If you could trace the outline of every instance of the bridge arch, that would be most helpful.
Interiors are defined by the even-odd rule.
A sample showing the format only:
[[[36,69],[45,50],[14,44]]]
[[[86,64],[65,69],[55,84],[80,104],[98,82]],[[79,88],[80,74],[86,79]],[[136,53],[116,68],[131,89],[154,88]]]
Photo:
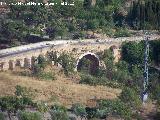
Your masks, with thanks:
[[[75,71],[80,71],[82,66],[82,59],[85,58],[91,61],[90,67],[89,70],[90,68],[90,73],[93,74],[94,74],[99,67],[100,65],[100,61],[99,57],[94,53],[89,52],[82,54],[78,59],[76,63],[76,66]]]

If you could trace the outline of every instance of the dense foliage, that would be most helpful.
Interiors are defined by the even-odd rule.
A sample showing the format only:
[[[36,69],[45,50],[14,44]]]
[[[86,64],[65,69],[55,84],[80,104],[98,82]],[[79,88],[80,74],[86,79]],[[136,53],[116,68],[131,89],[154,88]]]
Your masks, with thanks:
[[[160,15],[159,17],[160,11],[160,2],[157,0],[146,0],[145,2],[140,0],[138,2],[134,1],[132,7],[130,9],[128,16],[128,23],[133,27],[136,29],[160,29]]]
[[[61,38],[71,38],[76,39],[80,37],[85,37],[85,31],[92,30],[93,34],[98,31],[99,31],[110,36],[120,37],[127,36],[131,36],[125,28],[142,29],[145,27],[147,29],[159,29],[160,23],[159,24],[160,19],[159,16],[160,10],[159,5],[160,7],[160,2],[152,0],[153,1],[146,0],[144,3],[140,0],[137,2],[134,1],[128,9],[124,9],[126,0],[95,0],[95,2],[90,0],[84,0],[84,2],[79,0],[80,1],[76,1],[74,6],[63,6],[59,4],[52,6],[40,5],[34,6],[16,5],[12,5],[8,6],[10,11],[7,15],[3,15],[0,19],[0,42],[3,44],[7,44],[13,46],[33,42],[37,42],[45,40],[49,40],[48,37],[52,39],[60,37]],[[9,2],[15,3],[15,0],[10,0]],[[115,36],[114,33],[114,29],[116,29]],[[52,0],[48,2],[53,2]]]
[[[75,60],[71,54],[65,53],[63,53],[59,55],[61,56],[58,57],[58,62],[62,67],[64,69],[64,73],[67,75],[70,75],[68,74],[74,72],[75,62]]]
[[[121,101],[122,101],[128,105],[129,106],[133,108],[134,109],[138,108],[139,106],[140,108],[141,102],[140,95],[137,95],[136,91],[135,90],[131,88],[125,87],[122,91],[122,92],[120,96]]]
[[[121,117],[122,118],[127,119],[125,120],[130,120],[131,118],[132,113],[130,108],[124,103],[118,100],[102,100],[98,102],[98,107],[99,105],[97,112],[97,116],[100,118],[106,118],[109,114],[110,116],[110,114],[115,116],[117,115]]]

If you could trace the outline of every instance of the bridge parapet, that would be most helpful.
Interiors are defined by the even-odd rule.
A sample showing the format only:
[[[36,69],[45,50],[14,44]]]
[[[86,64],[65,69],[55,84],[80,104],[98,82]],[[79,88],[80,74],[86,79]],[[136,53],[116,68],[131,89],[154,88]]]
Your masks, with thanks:
[[[23,67],[31,67],[33,63],[33,58],[37,58],[40,55],[46,56],[47,52],[53,51],[57,51],[59,55],[60,54],[63,52],[71,53],[76,60],[78,60],[80,56],[86,53],[92,53],[96,54],[97,52],[101,52],[107,49],[114,45],[113,44],[109,44],[105,43],[104,44],[100,43],[90,43],[86,44],[76,43],[67,43],[69,44],[64,44],[52,45],[40,48],[39,47],[36,49],[31,49],[23,51],[24,49],[12,52],[5,54],[1,54],[0,57],[0,70],[12,70],[14,69],[16,65]],[[113,49],[114,51],[114,57],[117,59],[116,60],[117,62],[119,58],[116,58],[118,56],[119,56],[118,49],[119,49],[118,47]]]

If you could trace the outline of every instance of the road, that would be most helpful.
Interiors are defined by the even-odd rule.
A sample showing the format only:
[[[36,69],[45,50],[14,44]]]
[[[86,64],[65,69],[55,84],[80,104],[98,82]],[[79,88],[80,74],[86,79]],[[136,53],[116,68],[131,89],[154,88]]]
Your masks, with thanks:
[[[108,38],[101,40],[103,39],[93,39],[77,40],[62,40],[48,41],[36,43],[32,44],[24,45],[16,47],[0,50],[0,58],[6,57],[12,55],[14,55],[30,51],[39,49],[53,47],[53,46],[57,46],[57,47],[62,45],[69,44],[76,44],[80,45],[93,44],[111,44],[120,45],[122,42],[127,41],[141,41],[143,40],[143,36],[138,36],[136,37],[128,37],[112,38]],[[160,36],[158,35],[151,35],[150,38],[150,40],[160,39]]]

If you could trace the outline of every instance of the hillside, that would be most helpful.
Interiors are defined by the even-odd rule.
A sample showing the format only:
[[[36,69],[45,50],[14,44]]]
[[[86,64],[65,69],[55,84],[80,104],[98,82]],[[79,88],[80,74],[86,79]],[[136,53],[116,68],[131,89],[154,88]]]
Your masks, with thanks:
[[[3,49],[9,47],[18,46],[24,44],[34,43],[47,40],[66,39],[87,39],[91,38],[93,39],[100,38],[95,33],[101,34],[101,36],[114,37],[126,37],[134,35],[130,30],[159,30],[160,26],[160,20],[159,15],[160,7],[160,1],[155,1],[151,2],[147,0],[144,2],[140,1],[120,0],[112,0],[104,1],[106,0],[96,1],[90,1],[84,0],[86,1],[76,1],[74,6],[64,5],[58,4],[54,6],[49,6],[41,5],[31,6],[19,5],[1,6],[2,10],[7,10],[5,14],[1,14],[0,21],[0,44],[1,42],[0,48]]]
[[[36,78],[32,77],[22,76],[17,74],[19,70],[15,71],[5,72],[0,72],[0,96],[13,95],[14,95],[16,85],[18,85],[29,88],[32,91],[34,91],[35,96],[34,100],[37,101],[44,101],[48,103],[48,104],[59,103],[65,106],[70,107],[72,104],[77,103],[81,103],[88,106],[95,106],[96,100],[101,99],[115,99],[120,94],[121,90],[119,89],[114,89],[109,87],[101,86],[91,86],[87,85],[79,84],[73,81],[79,81],[79,79],[77,78],[71,78],[63,76],[63,74],[59,75],[56,72],[56,80],[52,81],[48,80],[40,80]]]

